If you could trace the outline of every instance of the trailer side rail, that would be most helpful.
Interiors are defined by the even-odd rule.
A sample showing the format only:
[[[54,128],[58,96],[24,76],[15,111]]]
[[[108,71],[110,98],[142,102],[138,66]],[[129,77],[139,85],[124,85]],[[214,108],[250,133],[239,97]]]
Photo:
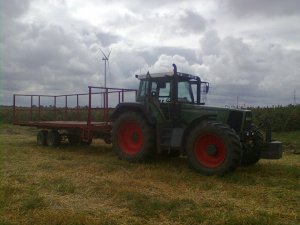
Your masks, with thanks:
[[[64,122],[71,121],[76,121],[81,123],[82,125],[84,121],[86,125],[89,128],[98,122],[104,123],[107,126],[110,122],[110,115],[117,104],[126,101],[135,101],[137,90],[131,89],[109,88],[90,86],[88,88],[88,93],[60,95],[42,95],[14,94],[13,99],[13,122],[17,125],[30,125],[37,126],[44,123],[58,121]]]

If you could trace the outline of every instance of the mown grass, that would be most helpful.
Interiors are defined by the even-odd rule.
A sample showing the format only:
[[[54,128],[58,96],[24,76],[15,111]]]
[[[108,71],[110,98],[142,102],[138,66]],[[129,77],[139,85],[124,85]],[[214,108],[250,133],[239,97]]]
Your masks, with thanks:
[[[112,151],[110,146],[98,140],[94,141],[91,146],[72,146],[65,144],[57,148],[41,147],[36,146],[35,129],[1,124],[0,129],[1,159],[0,196],[0,224],[175,224],[300,224],[300,155],[287,151],[281,160],[275,161],[261,160],[257,165],[247,168],[240,168],[235,172],[223,177],[208,177],[198,174],[189,168],[185,158],[175,158],[157,157],[153,162],[144,164],[131,164],[118,159]],[[300,133],[292,133],[276,134],[276,138],[286,141],[285,147],[289,148],[289,143],[300,139]],[[295,148],[299,147],[296,142]]]

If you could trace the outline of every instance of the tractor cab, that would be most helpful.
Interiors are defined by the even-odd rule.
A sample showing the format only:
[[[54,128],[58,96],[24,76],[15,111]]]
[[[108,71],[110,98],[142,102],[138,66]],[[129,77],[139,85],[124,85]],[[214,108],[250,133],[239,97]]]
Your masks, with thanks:
[[[139,89],[137,95],[137,102],[139,102],[146,106],[152,113],[155,117],[158,122],[171,121],[175,122],[180,120],[181,114],[183,108],[188,107],[205,104],[206,96],[209,90],[209,83],[201,81],[200,77],[185,73],[181,73],[177,71],[176,65],[172,65],[174,66],[174,72],[159,73],[155,73],[151,74],[149,72],[145,75],[135,75],[140,81]]]
[[[175,68],[174,72],[161,73],[157,73],[142,75],[135,75],[140,80],[139,91],[138,89],[137,100],[139,102],[144,102],[148,98],[155,100],[162,104],[167,103],[181,103],[203,105],[205,104],[206,96],[209,90],[209,83],[201,81],[200,77],[184,73],[178,73]]]

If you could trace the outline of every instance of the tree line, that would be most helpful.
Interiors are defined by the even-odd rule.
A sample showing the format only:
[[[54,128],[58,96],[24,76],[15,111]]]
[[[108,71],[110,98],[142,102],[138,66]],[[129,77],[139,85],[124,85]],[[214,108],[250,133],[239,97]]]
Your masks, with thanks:
[[[253,122],[258,126],[263,124],[267,120],[271,122],[273,132],[274,131],[293,131],[300,130],[300,105],[291,105],[285,106],[277,105],[279,106],[265,107],[250,107],[246,108],[253,112]],[[5,123],[13,123],[13,116],[12,107],[6,106],[0,106],[0,122]]]
[[[291,105],[285,106],[277,105],[279,106],[267,107],[251,107],[247,108],[250,109],[253,113],[254,123],[258,125],[264,123],[268,119],[271,123],[273,132],[274,131],[293,131],[300,130],[300,105]]]

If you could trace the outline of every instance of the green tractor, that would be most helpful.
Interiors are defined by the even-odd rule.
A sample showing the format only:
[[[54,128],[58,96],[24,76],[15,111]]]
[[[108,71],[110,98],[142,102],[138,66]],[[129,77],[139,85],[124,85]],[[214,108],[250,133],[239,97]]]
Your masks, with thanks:
[[[175,64],[173,64],[174,71],[170,73],[161,73],[142,75],[135,75],[140,81],[136,102],[125,102],[118,104],[111,117],[113,122],[112,131],[112,142],[114,150],[120,158],[133,162],[145,161],[157,154],[167,153],[171,155],[178,155],[187,156],[190,166],[199,172],[208,175],[218,174],[222,175],[235,170],[239,166],[249,166],[258,162],[261,158],[270,159],[278,159],[282,157],[282,143],[271,139],[271,129],[269,124],[265,125],[266,131],[265,135],[253,124],[251,111],[247,110],[204,106],[201,95],[207,94],[209,90],[209,83],[201,81],[200,77],[178,72]]]

